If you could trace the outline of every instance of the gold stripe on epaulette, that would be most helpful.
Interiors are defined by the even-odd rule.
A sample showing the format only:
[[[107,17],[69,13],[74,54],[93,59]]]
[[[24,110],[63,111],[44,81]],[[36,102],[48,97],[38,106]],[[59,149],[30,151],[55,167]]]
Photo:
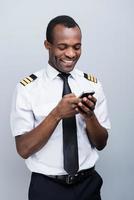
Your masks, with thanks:
[[[94,82],[97,83],[97,79],[98,78],[94,77]]]
[[[88,74],[88,80],[92,79],[91,78],[91,75]]]
[[[94,82],[94,78],[91,74],[90,77],[90,81]]]
[[[33,80],[30,76],[26,78],[32,82]]]
[[[26,83],[23,79],[22,81],[19,82],[24,86],[28,85],[27,84],[27,81]]]

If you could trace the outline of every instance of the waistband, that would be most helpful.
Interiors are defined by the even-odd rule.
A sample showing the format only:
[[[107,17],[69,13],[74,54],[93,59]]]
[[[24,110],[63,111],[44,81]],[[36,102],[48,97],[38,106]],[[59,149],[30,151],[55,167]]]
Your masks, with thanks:
[[[95,169],[95,167],[93,167],[88,169],[82,170],[78,172],[74,175],[47,175],[47,177],[51,178],[58,182],[70,185],[73,184],[78,183],[76,182],[80,182],[88,177],[92,174]]]

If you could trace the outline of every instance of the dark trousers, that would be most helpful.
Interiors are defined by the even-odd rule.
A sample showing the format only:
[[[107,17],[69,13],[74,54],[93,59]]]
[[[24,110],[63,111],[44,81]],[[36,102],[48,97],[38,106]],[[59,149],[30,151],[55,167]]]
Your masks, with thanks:
[[[29,200],[101,200],[100,194],[100,190],[103,182],[101,176],[94,170],[91,175],[90,175],[84,180],[78,183],[76,183],[72,185],[61,183],[58,182],[53,179],[41,174],[36,173],[32,173],[30,185],[29,190]]]

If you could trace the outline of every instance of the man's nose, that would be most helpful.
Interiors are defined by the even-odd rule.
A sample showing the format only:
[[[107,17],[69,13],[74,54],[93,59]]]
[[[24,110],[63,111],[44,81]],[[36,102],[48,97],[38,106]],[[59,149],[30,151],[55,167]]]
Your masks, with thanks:
[[[75,57],[76,55],[76,53],[74,49],[72,48],[68,48],[70,49],[67,49],[65,53],[66,57],[71,58],[71,59]]]

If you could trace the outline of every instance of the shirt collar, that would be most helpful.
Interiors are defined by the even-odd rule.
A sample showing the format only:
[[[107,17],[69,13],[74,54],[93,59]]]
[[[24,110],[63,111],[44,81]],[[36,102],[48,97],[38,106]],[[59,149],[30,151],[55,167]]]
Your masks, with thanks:
[[[48,64],[46,71],[48,76],[51,80],[55,78],[56,78],[59,73],[55,68]]]
[[[55,68],[48,64],[46,71],[48,76],[51,80],[55,78],[56,78],[59,73],[59,71],[55,69]],[[72,77],[72,78],[76,79],[78,71],[78,70],[74,68],[70,73]]]

